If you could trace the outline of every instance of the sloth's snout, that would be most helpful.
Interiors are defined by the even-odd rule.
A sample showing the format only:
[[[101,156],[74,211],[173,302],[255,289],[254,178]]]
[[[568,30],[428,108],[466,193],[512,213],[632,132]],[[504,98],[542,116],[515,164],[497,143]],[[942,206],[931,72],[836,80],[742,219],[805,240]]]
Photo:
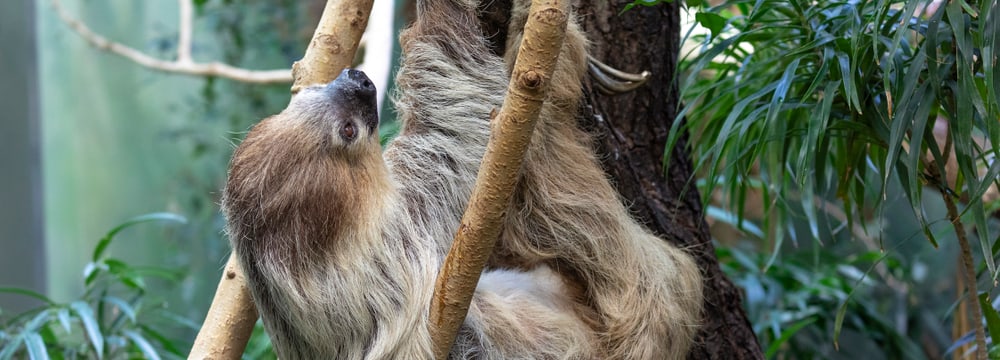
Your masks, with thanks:
[[[337,107],[345,107],[358,114],[360,114],[365,124],[369,129],[374,130],[378,124],[376,87],[363,71],[352,69],[344,69],[336,79],[327,86],[324,90]]]
[[[364,72],[358,70],[350,69],[345,69],[340,76],[342,77],[345,76],[350,80],[356,82],[359,86],[360,90],[374,96],[376,92],[376,89],[374,85]]]
[[[364,72],[353,69],[344,69],[341,73],[335,80],[328,85],[327,90],[331,92],[331,96],[346,95],[350,97],[356,97],[360,100],[365,101],[370,101],[374,104],[376,100],[376,89],[372,81],[368,78]]]

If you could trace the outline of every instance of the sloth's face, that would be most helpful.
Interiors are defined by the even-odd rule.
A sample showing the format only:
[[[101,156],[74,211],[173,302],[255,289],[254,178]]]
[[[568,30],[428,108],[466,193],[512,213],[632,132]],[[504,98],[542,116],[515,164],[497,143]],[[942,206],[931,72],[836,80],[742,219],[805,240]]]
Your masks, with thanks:
[[[361,146],[373,139],[377,141],[378,116],[375,86],[363,72],[346,68],[335,80],[327,85],[307,87],[294,97],[286,110],[275,119],[275,127],[286,127],[290,130],[299,130],[305,132],[302,136],[319,135],[321,150],[335,150],[344,149],[349,150]]]
[[[327,85],[307,87],[295,96],[285,110],[260,122],[251,130],[235,152],[230,165],[230,184],[240,178],[241,186],[249,184],[267,189],[248,189],[266,193],[275,189],[290,188],[305,191],[312,188],[332,189],[347,189],[367,177],[367,172],[383,166],[378,138],[378,123],[375,87],[363,72],[355,70],[344,70],[337,79]]]

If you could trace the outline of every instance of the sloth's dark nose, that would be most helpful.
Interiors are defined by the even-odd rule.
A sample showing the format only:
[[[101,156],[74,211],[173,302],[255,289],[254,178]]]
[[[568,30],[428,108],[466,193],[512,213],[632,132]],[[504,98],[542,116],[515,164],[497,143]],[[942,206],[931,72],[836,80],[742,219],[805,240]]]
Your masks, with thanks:
[[[364,72],[352,69],[346,69],[341,72],[339,76],[324,89],[330,98],[335,106],[352,112],[361,116],[364,122],[370,129],[374,130],[378,123],[377,110],[377,103],[376,88],[372,81],[368,78]]]
[[[353,69],[346,69],[342,72],[342,76],[346,75],[350,79],[357,82],[362,90],[365,91],[370,92],[374,95],[376,90],[374,85],[371,80],[367,77],[365,73],[361,71]]]
[[[341,73],[329,86],[337,90],[352,92],[356,93],[359,97],[364,98],[369,97],[373,99],[376,97],[376,89],[372,81],[368,78],[364,72],[353,69],[344,69]]]

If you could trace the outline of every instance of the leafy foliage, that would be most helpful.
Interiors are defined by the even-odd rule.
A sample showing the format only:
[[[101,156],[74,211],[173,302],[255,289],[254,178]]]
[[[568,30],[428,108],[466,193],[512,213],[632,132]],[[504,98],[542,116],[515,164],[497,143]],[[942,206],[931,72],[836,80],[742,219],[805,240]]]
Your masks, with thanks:
[[[105,252],[119,233],[136,225],[152,222],[187,223],[187,219],[173,213],[152,213],[130,219],[108,231],[95,246],[91,261],[83,271],[85,292],[79,299],[66,303],[58,303],[37,292],[16,288],[0,288],[0,293],[18,294],[36,299],[44,305],[6,319],[0,318],[0,360],[19,358],[40,359],[94,359],[143,358],[148,359],[185,358],[188,351],[185,341],[172,338],[167,331],[157,330],[164,324],[173,324],[195,331],[200,328],[199,324],[165,310],[165,304],[152,300],[147,279],[154,278],[176,282],[184,276],[183,272],[150,267],[133,266],[121,260],[107,256]],[[258,320],[243,359],[276,359],[269,338]]]
[[[980,267],[994,281],[1000,274],[994,261],[1000,250],[988,218],[998,207],[994,196],[983,198],[997,187],[1000,163],[992,161],[1000,152],[1000,80],[996,71],[1000,41],[997,1],[973,2],[958,0],[950,2],[877,0],[757,1],[730,0],[716,6],[704,4],[694,19],[710,33],[690,37],[699,44],[697,53],[682,60],[680,83],[685,107],[680,111],[666,148],[670,148],[688,130],[695,139],[689,143],[701,177],[706,200],[720,190],[732,211],[709,208],[730,223],[768,243],[769,257],[743,269],[773,284],[772,289],[811,289],[805,282],[789,283],[781,278],[802,279],[805,273],[791,277],[789,260],[777,257],[789,234],[797,247],[795,226],[804,222],[812,239],[822,240],[828,204],[842,204],[846,228],[885,220],[890,188],[899,186],[927,241],[937,248],[941,233],[931,230],[931,224],[942,219],[939,210],[926,208],[927,189],[948,203],[960,200],[966,205],[950,222],[961,243],[968,223],[975,226],[981,254]],[[894,329],[882,325],[868,300],[851,297],[847,287],[836,291],[812,291],[812,300],[839,298],[837,317],[828,337],[835,342],[842,326],[848,330],[853,322],[898,344],[890,354],[909,354],[910,345],[895,340]],[[817,314],[771,323],[773,331],[759,334],[770,345],[769,356],[802,340],[791,336],[816,330],[828,318]],[[749,194],[763,198],[762,226],[752,226],[743,219]],[[845,265],[841,259],[815,263],[812,276],[824,276],[824,264]],[[999,327],[993,307],[984,307],[987,322]],[[800,297],[794,292],[784,292],[783,301]],[[884,227],[872,232],[881,239]]]
[[[780,248],[789,221],[789,203],[801,203],[814,237],[819,238],[815,199],[835,196],[843,202],[851,220],[868,208],[879,208],[891,179],[901,181],[915,213],[925,221],[920,201],[926,184],[948,195],[970,200],[967,211],[977,226],[983,251],[989,254],[992,237],[986,226],[986,209],[979,199],[1000,174],[1000,163],[988,161],[999,152],[989,144],[1000,142],[1000,77],[995,71],[1000,34],[995,20],[996,2],[978,11],[974,4],[956,0],[932,12],[924,2],[822,0],[816,3],[762,0],[755,2],[736,0],[708,9],[698,20],[713,29],[712,36],[700,36],[701,52],[681,65],[689,74],[682,80],[683,98],[688,105],[679,114],[689,122],[677,121],[668,148],[689,128],[701,141],[691,142],[700,169],[734,195],[737,209],[743,201],[751,179],[764,182],[767,208],[779,215],[766,220],[765,228],[776,228],[774,249]],[[934,138],[934,125],[948,127],[945,144]],[[946,168],[949,153],[957,158],[958,172],[949,174]],[[984,258],[993,278],[998,274],[991,257]],[[873,182],[881,189],[876,195],[866,192]],[[718,25],[720,18],[733,33],[724,33]],[[933,233],[925,231],[928,241],[936,242]],[[949,175],[959,182],[948,184]]]
[[[904,333],[897,331],[885,313],[879,311],[879,305],[870,300],[873,288],[886,286],[868,275],[875,266],[885,266],[892,272],[902,271],[901,263],[876,252],[869,252],[843,259],[824,254],[812,254],[805,252],[787,254],[774,262],[768,272],[761,271],[761,266],[769,259],[765,256],[733,248],[719,247],[717,254],[725,272],[745,291],[746,308],[755,332],[765,346],[767,358],[828,358],[839,352],[842,358],[851,353],[865,355],[853,349],[838,349],[830,341],[839,330],[836,323],[843,323],[844,329],[869,348],[878,349],[890,359],[925,359],[919,346]],[[829,310],[843,307],[842,311],[835,313]]]
[[[160,359],[162,353],[177,358],[185,357],[176,342],[148,324],[157,320],[176,319],[163,309],[163,304],[151,300],[148,296],[147,279],[154,278],[176,281],[181,274],[162,269],[129,265],[123,261],[106,255],[106,250],[119,232],[136,225],[151,222],[185,223],[187,219],[171,213],[154,213],[133,218],[109,231],[96,245],[91,261],[83,272],[85,292],[80,298],[68,303],[58,303],[41,294],[22,289],[0,287],[0,292],[24,295],[37,299],[45,305],[16,315],[0,323],[0,359],[24,358],[37,359],[141,358]]]

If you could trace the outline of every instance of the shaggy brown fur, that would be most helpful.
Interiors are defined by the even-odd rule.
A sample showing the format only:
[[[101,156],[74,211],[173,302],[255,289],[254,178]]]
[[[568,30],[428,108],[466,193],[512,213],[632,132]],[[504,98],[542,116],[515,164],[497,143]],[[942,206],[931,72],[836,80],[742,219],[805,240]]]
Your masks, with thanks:
[[[348,71],[328,86],[307,88],[298,94],[286,110],[257,124],[234,154],[223,205],[233,246],[279,356],[283,359],[426,359],[432,356],[426,320],[434,279],[467,203],[488,137],[490,111],[500,106],[527,12],[528,0],[515,1],[505,58],[494,56],[478,28],[475,0],[420,0],[417,23],[402,36],[405,58],[397,81],[400,89],[397,101],[404,125],[400,136],[381,154],[374,119],[374,93],[363,74]],[[685,253],[641,228],[629,215],[598,165],[586,134],[575,126],[586,62],[586,39],[571,19],[557,69],[510,206],[495,256],[481,279],[468,316],[452,350],[451,358],[514,359],[675,359],[684,357],[697,328],[702,298],[699,270]]]

